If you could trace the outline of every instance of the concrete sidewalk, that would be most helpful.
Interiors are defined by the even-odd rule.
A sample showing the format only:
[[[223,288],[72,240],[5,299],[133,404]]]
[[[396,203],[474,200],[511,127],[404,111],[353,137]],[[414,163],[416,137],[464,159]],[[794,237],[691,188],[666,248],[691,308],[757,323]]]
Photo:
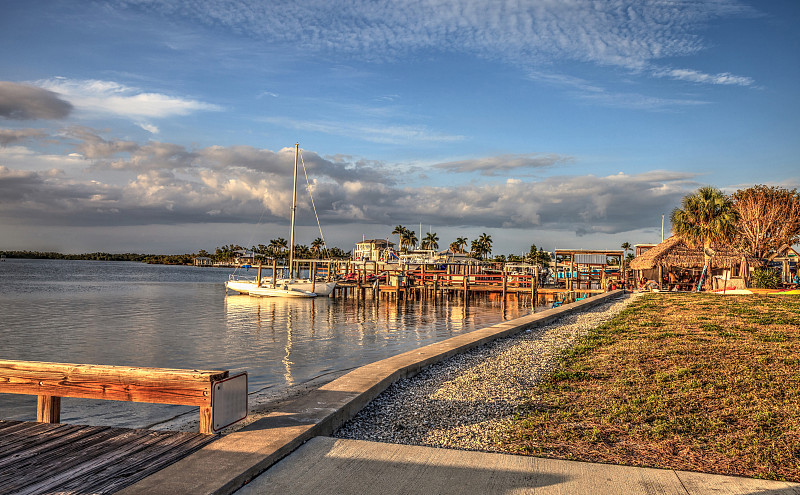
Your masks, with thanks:
[[[588,463],[492,453],[487,453],[320,437],[316,437],[237,491],[237,495],[273,494],[290,495],[298,494],[377,495],[410,494],[505,494],[509,493],[564,494],[736,494],[800,494],[800,484],[669,470]]]

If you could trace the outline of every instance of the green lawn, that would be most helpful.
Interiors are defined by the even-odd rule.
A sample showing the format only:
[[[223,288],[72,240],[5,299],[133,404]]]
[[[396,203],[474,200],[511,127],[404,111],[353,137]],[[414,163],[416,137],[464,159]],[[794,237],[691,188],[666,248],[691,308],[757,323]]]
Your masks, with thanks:
[[[531,399],[502,440],[503,448],[509,452],[570,459],[800,481],[800,296],[770,295],[736,296],[661,293],[642,296],[612,321],[600,327],[563,355],[560,369],[547,381],[531,392]]]

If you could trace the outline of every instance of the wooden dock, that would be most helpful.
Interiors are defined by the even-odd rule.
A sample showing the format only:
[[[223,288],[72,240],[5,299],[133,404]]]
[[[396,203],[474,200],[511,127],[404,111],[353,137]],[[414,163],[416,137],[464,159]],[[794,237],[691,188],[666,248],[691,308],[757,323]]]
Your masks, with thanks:
[[[539,278],[540,269],[535,267],[533,273],[506,273],[503,263],[466,264],[441,262],[411,265],[374,261],[330,260],[311,259],[292,261],[292,273],[304,273],[310,277],[328,281],[338,280],[337,286],[329,297],[408,299],[428,299],[461,297],[465,301],[473,294],[479,293],[499,295],[505,300],[506,295],[519,295],[535,302],[533,306],[543,306],[554,302],[567,303],[587,296],[606,292],[613,280],[619,285],[619,274],[612,275],[601,272],[584,274],[573,279],[557,281],[555,285],[544,286]],[[258,266],[258,280],[265,285],[275,284],[276,277],[289,274],[288,266],[279,266],[274,259],[270,266]],[[262,278],[262,268],[271,268],[270,275]]]
[[[0,494],[33,494],[48,493],[71,494],[99,494],[112,493],[136,482],[177,461],[219,437],[197,433],[173,432],[148,430],[0,420]]]
[[[475,294],[487,294],[499,297],[505,300],[506,296],[521,297],[534,302],[533,306],[544,306],[554,302],[567,303],[588,295],[607,292],[603,289],[586,287],[573,289],[539,286],[536,277],[528,275],[490,274],[450,274],[442,272],[417,270],[372,280],[366,273],[359,273],[356,280],[339,282],[331,297],[380,298],[409,299],[413,300],[445,298],[460,298],[466,300]]]

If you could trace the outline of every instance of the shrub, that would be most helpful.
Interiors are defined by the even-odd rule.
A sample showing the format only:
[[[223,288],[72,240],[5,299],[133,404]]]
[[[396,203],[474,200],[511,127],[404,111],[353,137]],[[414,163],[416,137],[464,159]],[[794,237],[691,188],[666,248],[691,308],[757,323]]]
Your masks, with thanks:
[[[780,281],[780,275],[777,270],[769,267],[758,267],[753,270],[752,281],[754,287],[759,288],[772,289],[777,288]]]

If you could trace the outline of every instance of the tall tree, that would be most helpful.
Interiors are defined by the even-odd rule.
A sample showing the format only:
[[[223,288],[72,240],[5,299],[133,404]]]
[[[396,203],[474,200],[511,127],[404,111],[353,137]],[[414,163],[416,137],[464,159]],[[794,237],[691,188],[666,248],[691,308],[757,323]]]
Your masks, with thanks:
[[[429,249],[433,250],[438,249],[438,241],[439,239],[436,233],[429,232],[425,236],[421,244],[423,249]]]
[[[800,193],[795,189],[789,190],[777,187],[770,187],[763,185],[757,185],[743,190],[739,190],[733,195],[734,205],[738,215],[737,236],[742,248],[749,254],[758,258],[767,258],[785,244],[791,245],[797,243],[800,239]]]
[[[465,237],[458,237],[454,242],[450,244],[450,249],[454,254],[458,252],[459,253],[465,253],[465,248],[468,244],[468,239]]]
[[[418,240],[414,231],[406,229],[404,233],[402,234],[401,239],[401,247],[404,246],[409,249],[416,245]]]
[[[722,243],[731,242],[734,238],[736,230],[737,214],[732,201],[719,190],[710,186],[699,188],[695,193],[683,197],[680,208],[673,209],[671,216],[672,229],[673,233],[681,237],[692,247],[703,246],[704,256],[705,267],[709,266],[711,258],[710,250]]]
[[[403,226],[401,225],[397,225],[391,233],[399,236],[400,241],[398,245],[401,250],[403,249],[404,243],[404,236],[408,230]]]
[[[479,237],[482,249],[482,255],[491,255],[492,251],[492,240],[491,236],[483,232]]]
[[[481,244],[480,239],[475,239],[471,242],[470,249],[470,256],[478,259],[482,258],[482,250],[483,248]]]
[[[312,242],[311,247],[312,252],[315,256],[319,256],[323,251],[325,244],[324,240],[320,237],[318,237]]]
[[[281,256],[284,251],[288,249],[288,242],[284,238],[280,237],[279,238],[270,240],[269,247],[274,256]]]
[[[622,242],[621,248],[624,250],[624,254],[627,256],[628,251],[632,249],[632,247],[630,243],[629,242],[625,242],[623,244]]]
[[[537,264],[544,267],[548,266],[550,262],[551,258],[550,253],[543,250],[540,246],[537,251],[537,245],[532,244],[529,252],[526,256],[531,264]]]
[[[306,259],[311,258],[312,253],[309,247],[305,245],[300,244],[296,244],[294,248],[295,256],[298,259]]]

